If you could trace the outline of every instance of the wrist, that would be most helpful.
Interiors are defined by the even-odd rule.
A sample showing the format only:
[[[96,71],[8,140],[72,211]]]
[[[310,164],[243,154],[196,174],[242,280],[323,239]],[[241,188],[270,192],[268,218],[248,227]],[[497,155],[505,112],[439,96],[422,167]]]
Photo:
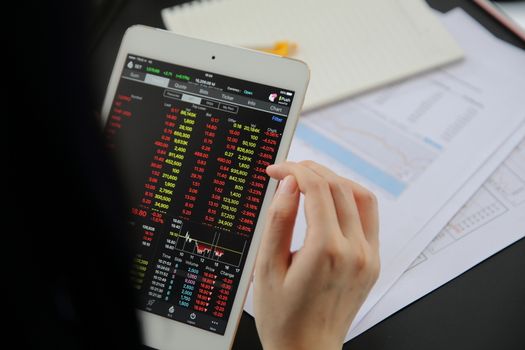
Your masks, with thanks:
[[[267,344],[263,341],[263,349],[266,350],[341,350],[343,345],[339,342],[329,341],[323,341],[319,339],[314,340],[316,341],[306,341],[308,342],[300,341],[290,341],[288,345],[288,341],[282,342],[278,344]]]

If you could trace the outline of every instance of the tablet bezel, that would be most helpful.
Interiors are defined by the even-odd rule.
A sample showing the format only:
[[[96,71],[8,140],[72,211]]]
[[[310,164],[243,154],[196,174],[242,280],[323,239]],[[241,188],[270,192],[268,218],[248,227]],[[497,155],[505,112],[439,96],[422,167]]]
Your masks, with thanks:
[[[288,152],[301,107],[303,102],[309,78],[309,69],[304,62],[252,50],[218,44],[182,36],[164,30],[141,26],[133,26],[126,31],[117,56],[105,97],[102,112],[103,123],[106,123],[122,73],[127,55],[132,54],[179,65],[293,91],[295,94],[279,148],[275,159],[276,163],[284,161]],[[221,350],[231,348],[241,315],[244,303],[253,272],[257,250],[260,244],[263,226],[262,220],[258,220],[240,280],[224,335],[218,334],[141,310],[137,310],[143,329],[143,338],[146,345],[160,349],[183,349],[187,350],[209,348]],[[259,218],[264,218],[268,206],[277,186],[277,181],[270,180],[262,205]]]

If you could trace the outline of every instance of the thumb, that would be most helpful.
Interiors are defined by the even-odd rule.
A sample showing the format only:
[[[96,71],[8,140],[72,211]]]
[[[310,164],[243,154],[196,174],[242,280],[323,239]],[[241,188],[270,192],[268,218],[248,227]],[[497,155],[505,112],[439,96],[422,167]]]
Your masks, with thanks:
[[[279,271],[282,273],[286,272],[290,261],[290,246],[298,208],[299,200],[299,192],[297,182],[294,176],[290,175],[284,178],[281,182],[270,206],[268,212],[265,229],[262,239],[258,263],[258,270],[267,271]]]

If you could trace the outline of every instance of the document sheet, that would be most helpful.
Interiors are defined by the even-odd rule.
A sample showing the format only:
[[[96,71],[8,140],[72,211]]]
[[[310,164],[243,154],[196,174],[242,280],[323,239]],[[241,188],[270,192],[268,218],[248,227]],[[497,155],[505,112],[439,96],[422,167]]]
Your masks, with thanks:
[[[399,310],[449,281],[519,239],[525,237],[525,139],[519,145],[503,163],[433,240],[380,300],[354,328],[347,338],[351,339]],[[523,127],[519,134],[523,138],[525,131]]]

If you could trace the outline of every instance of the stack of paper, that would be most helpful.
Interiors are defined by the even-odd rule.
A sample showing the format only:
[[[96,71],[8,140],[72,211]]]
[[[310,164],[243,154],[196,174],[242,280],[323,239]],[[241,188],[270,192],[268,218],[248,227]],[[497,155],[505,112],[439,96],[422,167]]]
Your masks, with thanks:
[[[448,203],[456,207],[464,203],[462,193],[470,193],[476,188],[475,194],[462,207],[416,259],[374,307],[367,311],[361,322],[357,323],[347,335],[346,341],[353,338],[389,316],[464,272],[509,245],[525,236],[525,126],[523,122],[520,126],[483,165]],[[461,10],[453,10],[442,20],[465,47],[470,46],[469,55],[484,60],[488,69],[509,76],[514,75],[520,77],[525,76],[525,53],[495,38]],[[522,102],[525,97],[524,86],[509,84],[501,94],[515,88],[520,89],[518,98],[513,103],[515,111],[525,119],[525,109]]]
[[[441,285],[525,234],[525,188],[524,145],[519,146],[502,167],[498,167],[525,136],[525,111],[522,102],[525,98],[525,53],[499,41],[483,30],[463,12],[455,11],[443,18],[443,23],[459,42],[467,56],[462,63],[304,115],[299,125],[289,156],[291,160],[312,159],[364,184],[377,194],[380,202],[382,271],[379,280],[358,314],[346,339],[350,339],[404,306]],[[304,238],[306,221],[300,216],[294,236],[293,249],[299,249]],[[253,314],[250,294],[244,309]],[[428,269],[433,269],[444,263],[439,273],[428,273]],[[497,172],[484,183],[497,168]],[[432,244],[424,250],[437,235]]]

